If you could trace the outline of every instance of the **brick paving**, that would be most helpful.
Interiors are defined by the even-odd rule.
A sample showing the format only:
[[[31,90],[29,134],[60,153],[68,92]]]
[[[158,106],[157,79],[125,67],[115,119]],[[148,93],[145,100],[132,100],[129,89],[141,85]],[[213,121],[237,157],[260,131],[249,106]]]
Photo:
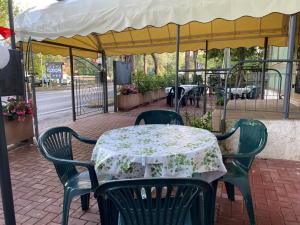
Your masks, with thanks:
[[[42,158],[34,145],[26,145],[10,151],[9,156],[12,180],[17,224],[21,225],[55,225],[60,224],[62,208],[63,190],[52,164]],[[251,185],[253,195],[257,225],[300,225],[300,162],[290,161],[256,159],[250,173]],[[147,106],[125,113],[113,113],[105,115],[99,115],[84,119],[78,121],[69,125],[81,134],[93,138],[98,138],[104,131],[133,124],[136,115],[139,111],[159,106],[159,101],[156,106]],[[236,201],[232,203],[227,199],[224,186],[221,182],[219,185],[217,196],[216,225],[245,225],[249,224],[242,198],[237,190]],[[98,208],[95,201],[92,196],[91,203],[91,208],[86,212],[82,213],[79,198],[72,202],[70,213],[69,225],[94,225],[99,224],[99,219]],[[92,152],[92,147],[82,143],[74,142],[74,157],[77,159],[83,159],[88,160]],[[0,206],[0,225],[4,224],[2,208],[2,203]]]

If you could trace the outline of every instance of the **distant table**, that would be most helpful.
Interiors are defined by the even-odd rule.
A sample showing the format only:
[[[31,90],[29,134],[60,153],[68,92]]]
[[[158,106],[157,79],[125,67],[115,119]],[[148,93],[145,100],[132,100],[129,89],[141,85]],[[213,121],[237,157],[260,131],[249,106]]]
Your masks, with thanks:
[[[207,182],[211,182],[226,174],[226,169],[223,163],[221,154],[216,137],[210,132],[206,130],[185,126],[175,125],[139,125],[137,126],[131,126],[112,130],[104,133],[99,139],[93,150],[92,160],[95,164],[95,169],[101,173],[107,175],[111,175],[119,179],[122,178],[162,177],[190,177],[196,173],[204,173],[204,178]]]
[[[180,87],[183,87],[185,91],[185,93],[194,88],[194,87],[198,87],[198,85],[180,85]],[[172,87],[166,87],[165,89],[165,93],[168,94],[170,91]]]
[[[250,87],[246,87],[242,88],[227,88],[227,93],[229,93],[229,92],[234,95],[237,95],[242,96],[243,94],[247,94],[251,92],[252,90],[252,88]]]

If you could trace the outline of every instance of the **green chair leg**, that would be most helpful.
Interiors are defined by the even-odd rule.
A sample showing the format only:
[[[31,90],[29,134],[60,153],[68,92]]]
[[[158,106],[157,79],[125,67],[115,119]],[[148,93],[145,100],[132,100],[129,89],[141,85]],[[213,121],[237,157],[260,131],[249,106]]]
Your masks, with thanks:
[[[255,219],[253,205],[252,199],[248,177],[244,177],[246,178],[233,179],[229,181],[225,181],[235,186],[239,189],[243,196],[249,219],[251,225],[255,225]]]
[[[232,201],[236,200],[235,199],[234,185],[230,184],[232,183],[225,182],[225,186],[227,193],[228,199]]]
[[[89,194],[81,195],[81,206],[83,211],[85,211],[89,209],[90,194],[88,193]]]
[[[64,193],[63,208],[62,225],[68,225],[68,221],[70,205],[71,205],[72,197],[70,189],[65,189]]]
[[[241,183],[242,184],[238,184],[237,186],[241,192],[243,196],[245,203],[247,209],[248,215],[250,222],[251,225],[255,225],[255,219],[253,205],[252,198],[251,194],[250,187],[248,179],[244,179]]]

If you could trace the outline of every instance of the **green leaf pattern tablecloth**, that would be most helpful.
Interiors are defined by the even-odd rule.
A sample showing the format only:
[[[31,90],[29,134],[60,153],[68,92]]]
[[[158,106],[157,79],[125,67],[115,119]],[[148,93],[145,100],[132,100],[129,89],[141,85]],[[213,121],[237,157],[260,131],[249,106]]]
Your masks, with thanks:
[[[211,171],[217,171],[226,172],[216,137],[210,132],[206,130],[184,126],[176,125],[139,125],[116,129],[106,132],[100,137],[95,147],[92,155],[92,159],[98,172],[118,178],[164,177],[191,177],[193,173],[199,173]]]

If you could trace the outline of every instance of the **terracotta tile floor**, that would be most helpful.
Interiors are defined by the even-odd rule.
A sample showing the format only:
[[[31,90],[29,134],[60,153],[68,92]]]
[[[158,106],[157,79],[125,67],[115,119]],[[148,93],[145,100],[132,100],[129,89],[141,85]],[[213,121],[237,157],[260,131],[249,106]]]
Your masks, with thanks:
[[[52,225],[59,224],[61,219],[62,203],[62,199],[63,195],[62,188],[52,164],[43,159],[34,145],[26,145],[10,151],[9,156],[14,196],[17,224],[29,224]],[[256,159],[250,173],[251,185],[254,200],[257,225],[300,225],[300,162],[289,161]],[[99,137],[104,131],[133,124],[136,114],[140,109],[127,113],[115,113],[104,115],[99,115],[74,122],[70,126],[83,135],[94,138]],[[241,196],[237,193],[236,201],[232,203],[227,200],[223,185],[224,184],[220,184],[218,189],[216,225],[242,225],[249,224]],[[95,201],[92,197],[91,204],[91,208],[86,212],[81,211],[80,202],[77,198],[72,204],[70,214],[70,225],[92,225],[99,224],[99,218],[98,209]],[[84,144],[74,143],[74,153],[76,159],[89,159],[92,152],[92,147]],[[0,224],[4,224],[2,208],[2,203],[0,209]],[[148,109],[150,106],[144,108]]]

